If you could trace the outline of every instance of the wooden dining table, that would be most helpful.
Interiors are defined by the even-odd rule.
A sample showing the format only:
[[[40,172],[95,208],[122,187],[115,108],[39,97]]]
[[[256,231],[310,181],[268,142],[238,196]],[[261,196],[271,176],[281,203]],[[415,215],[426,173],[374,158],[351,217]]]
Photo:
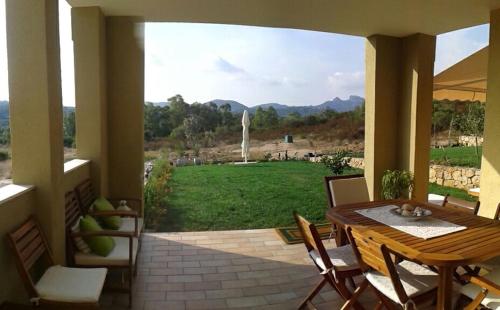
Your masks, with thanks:
[[[338,246],[348,243],[344,229],[348,226],[367,231],[377,241],[385,244],[391,250],[402,255],[407,259],[419,263],[436,267],[438,270],[439,276],[436,309],[443,310],[452,309],[453,271],[459,266],[475,264],[500,255],[500,222],[463,211],[450,209],[428,203],[411,200],[386,200],[338,206],[329,209],[326,214],[327,219],[339,229],[336,239]],[[432,211],[432,217],[467,227],[463,230],[449,234],[428,239],[419,238],[381,223],[357,213],[356,210],[392,205],[401,205],[405,203],[409,203]]]

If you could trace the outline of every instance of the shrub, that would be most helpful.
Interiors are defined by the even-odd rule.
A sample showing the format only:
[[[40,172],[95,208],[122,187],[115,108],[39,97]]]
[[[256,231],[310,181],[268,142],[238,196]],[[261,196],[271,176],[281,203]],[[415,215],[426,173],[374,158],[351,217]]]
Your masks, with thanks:
[[[268,152],[269,153],[264,154],[263,162],[264,161],[271,161],[272,159],[272,154]]]
[[[165,199],[169,191],[168,182],[171,176],[172,168],[168,160],[168,157],[164,153],[160,158],[154,161],[152,170],[148,180],[147,180],[144,191],[145,203],[145,223],[147,228],[154,230],[157,226],[159,221],[165,214],[167,210],[166,208]]]
[[[411,172],[402,170],[386,170],[382,178],[382,195],[384,199],[390,199],[409,198],[413,187],[413,176]]]
[[[0,161],[4,161],[8,159],[9,159],[9,153],[6,151],[0,151]]]
[[[335,153],[331,155],[321,157],[321,162],[331,171],[333,175],[340,175],[343,173],[344,169],[348,167],[349,165],[350,158],[346,156],[348,156],[348,152],[344,150]]]

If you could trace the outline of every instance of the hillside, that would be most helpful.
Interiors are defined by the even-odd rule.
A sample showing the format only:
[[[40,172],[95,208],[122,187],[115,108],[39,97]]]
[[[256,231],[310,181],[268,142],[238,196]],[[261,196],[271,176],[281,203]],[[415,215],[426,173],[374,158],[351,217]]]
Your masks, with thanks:
[[[9,125],[9,102],[0,100],[0,127],[5,127]],[[74,107],[70,107],[67,106],[63,107],[63,113],[66,114],[74,111],[75,109]]]
[[[248,107],[234,100],[228,100],[216,99],[206,103],[207,104],[211,102],[219,106],[226,104],[230,104],[232,113],[241,113],[246,109],[252,114],[254,114],[257,108],[269,109],[267,108],[272,107],[277,111],[279,116],[285,116],[291,113],[297,113],[303,116],[305,116],[319,113],[328,109],[340,112],[346,112],[354,110],[356,107],[360,106],[364,103],[364,99],[362,97],[351,95],[348,99],[344,100],[337,97],[332,100],[330,100],[318,105],[300,106],[290,106],[277,103],[269,103],[257,105],[258,106]]]

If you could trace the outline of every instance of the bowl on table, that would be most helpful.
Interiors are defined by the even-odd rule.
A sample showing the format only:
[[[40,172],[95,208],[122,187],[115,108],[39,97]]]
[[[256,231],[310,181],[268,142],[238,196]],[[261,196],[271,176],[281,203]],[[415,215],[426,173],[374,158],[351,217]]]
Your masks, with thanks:
[[[432,215],[432,211],[417,206],[413,206],[409,204],[404,204],[400,207],[394,208],[390,210],[392,214],[405,219],[409,221],[416,221],[421,220],[427,218]]]

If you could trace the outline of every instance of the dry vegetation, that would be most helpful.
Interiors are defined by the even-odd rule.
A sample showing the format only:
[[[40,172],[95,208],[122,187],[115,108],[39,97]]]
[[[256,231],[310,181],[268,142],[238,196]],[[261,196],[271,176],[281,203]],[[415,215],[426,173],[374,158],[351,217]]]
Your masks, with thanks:
[[[286,149],[290,157],[302,158],[306,153],[329,154],[342,148],[356,152],[363,152],[364,128],[348,118],[340,119],[333,119],[321,124],[261,130],[254,130],[250,132],[251,158],[260,160],[270,153],[273,158],[278,158],[278,152],[283,156]],[[241,131],[219,136],[214,146],[201,148],[198,156],[207,161],[241,161]],[[145,156],[146,160],[157,157],[161,148],[169,151],[171,161],[183,155],[194,156],[194,150],[178,150],[174,141],[168,138],[164,138],[146,143]],[[284,143],[284,135],[293,135],[294,143],[290,144]]]

